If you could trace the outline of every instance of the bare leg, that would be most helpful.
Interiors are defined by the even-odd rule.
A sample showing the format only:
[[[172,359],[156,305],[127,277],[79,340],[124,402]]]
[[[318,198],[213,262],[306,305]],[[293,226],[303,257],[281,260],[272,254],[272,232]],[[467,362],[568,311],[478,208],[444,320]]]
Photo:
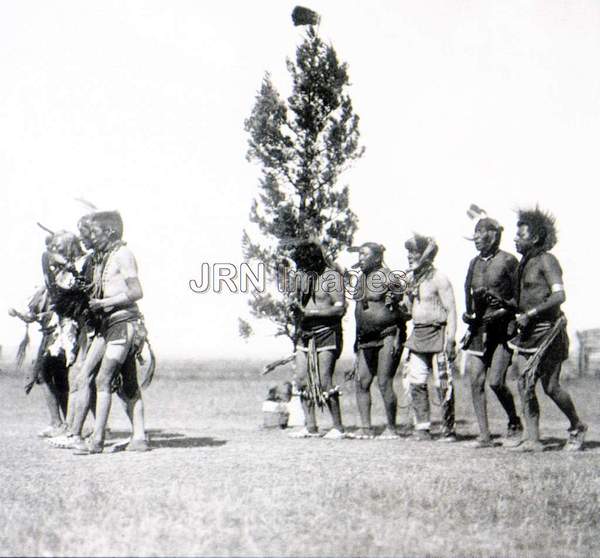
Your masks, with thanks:
[[[357,356],[358,364],[356,374],[356,380],[355,384],[357,404],[360,416],[362,428],[369,431],[372,427],[371,422],[371,402],[370,387],[373,380],[373,370],[375,366],[372,349],[360,349]]]
[[[395,434],[396,428],[397,404],[397,397],[393,388],[393,381],[399,364],[402,347],[396,352],[392,353],[392,348],[394,340],[394,336],[387,336],[384,340],[384,346],[379,349],[378,356],[378,364],[377,368],[378,382],[379,389],[384,403],[388,428]]]
[[[544,362],[547,372],[545,370],[541,381],[545,392],[569,420],[571,430],[575,430],[581,427],[581,423],[573,402],[568,392],[561,387],[559,379],[561,368],[561,362]],[[553,369],[548,370],[549,366]]]
[[[485,391],[486,369],[483,358],[472,354],[466,354],[466,369],[470,379],[473,404],[474,410],[478,424],[481,439],[487,441],[491,440],[487,414],[487,405]]]
[[[525,380],[523,373],[529,358],[519,353],[517,359],[519,374],[518,386],[523,408],[523,414],[526,425],[526,438],[533,442],[539,442],[539,404],[535,392],[535,385],[529,392],[525,386]]]
[[[495,350],[492,359],[489,370],[489,385],[507,414],[509,421],[509,425],[515,426],[520,424],[519,418],[516,412],[513,396],[511,392],[506,385],[506,374],[511,362],[512,355],[508,349],[502,345],[498,345]]]
[[[55,427],[59,427],[62,423],[59,401],[54,387],[47,381],[40,384],[44,397],[45,402],[49,412],[50,418],[50,426]]]
[[[318,353],[318,362],[323,384],[323,389],[328,393],[334,386],[333,379],[333,375],[337,358],[333,351],[323,351]],[[341,418],[341,411],[338,393],[332,393],[327,399],[327,405],[332,416],[333,427],[341,432],[344,431]]]
[[[307,386],[307,370],[308,362],[306,353],[300,350],[296,350],[296,362],[297,384],[301,390],[305,390]],[[310,432],[316,432],[317,428],[314,405],[312,401],[303,396],[301,396],[301,402],[305,418],[306,429]]]
[[[125,329],[120,331],[120,335],[125,335],[125,339],[120,337],[116,340],[111,340],[110,333],[107,334],[108,338],[99,371],[96,377],[97,400],[96,409],[96,418],[93,437],[95,443],[103,445],[105,437],[105,431],[111,406],[112,398],[112,382],[116,374],[125,362],[130,350],[134,333],[134,327],[132,323],[127,323]],[[143,406],[141,409],[143,422]]]
[[[125,411],[130,421],[132,430],[132,440],[146,441],[146,434],[144,420],[144,407],[141,393],[137,379],[137,368],[134,355],[130,352],[127,357],[121,368],[123,383],[122,388],[118,393],[119,397],[123,403]]]
[[[96,368],[102,358],[106,345],[104,338],[100,337],[95,337],[93,342],[80,370],[76,377],[74,404],[72,434],[77,437],[81,437],[84,422],[88,412],[90,403],[90,396],[91,386]]]

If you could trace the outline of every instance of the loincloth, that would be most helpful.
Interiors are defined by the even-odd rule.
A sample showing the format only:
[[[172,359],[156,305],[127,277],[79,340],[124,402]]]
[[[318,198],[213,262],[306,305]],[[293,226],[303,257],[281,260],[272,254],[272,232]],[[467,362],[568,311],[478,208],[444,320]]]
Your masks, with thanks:
[[[129,307],[117,309],[108,314],[101,315],[97,330],[97,334],[103,337],[108,342],[116,338],[117,339],[122,336],[123,330],[127,328],[127,323],[137,322],[142,317],[136,304]]]
[[[139,390],[137,375],[136,355],[140,351],[145,339],[146,332],[137,304],[132,306],[115,310],[102,318],[98,327],[97,334],[105,339],[106,345],[121,345],[128,351],[123,363],[116,369],[112,382],[112,390],[124,395],[128,398],[133,398]]]
[[[299,339],[297,346],[298,349],[306,353],[309,351],[309,344],[311,339],[314,339],[315,347],[317,353],[327,351],[333,351],[337,359],[341,353],[343,345],[343,340],[341,322],[339,321],[332,325],[316,325],[310,328],[300,330]]]
[[[357,335],[357,350],[363,349],[378,348],[385,346],[384,345],[385,338],[389,336],[395,336],[400,329],[397,325],[393,325],[378,331],[360,332]],[[403,342],[406,338],[406,334],[402,335],[402,331],[400,331],[400,341]]]
[[[497,324],[494,323],[489,325],[483,324],[468,333],[468,340],[462,344],[462,349],[467,353],[482,357],[494,353],[498,346],[502,346],[509,351],[513,351],[508,345],[508,341],[512,336],[509,332],[510,323],[504,321]]]
[[[445,347],[445,323],[436,323],[432,324],[414,324],[412,332],[405,345],[411,352],[418,353],[440,353],[444,351]]]
[[[554,325],[554,323],[547,321],[540,321],[535,323],[531,323],[508,342],[508,346],[512,349],[523,355],[531,355],[535,354]],[[561,362],[568,358],[570,344],[567,332],[566,327],[562,327],[558,334],[547,349],[546,353]]]

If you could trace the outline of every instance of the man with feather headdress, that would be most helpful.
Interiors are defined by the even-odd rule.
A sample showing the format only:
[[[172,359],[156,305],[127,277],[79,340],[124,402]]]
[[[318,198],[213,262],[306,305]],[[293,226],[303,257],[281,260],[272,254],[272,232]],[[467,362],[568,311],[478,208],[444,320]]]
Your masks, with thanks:
[[[566,299],[561,266],[556,257],[549,252],[557,242],[555,219],[537,207],[533,209],[519,211],[515,241],[517,251],[522,255],[517,272],[517,315],[518,335],[509,343],[516,352],[520,377],[518,383],[526,426],[526,435],[512,444],[515,451],[543,451],[539,433],[539,406],[535,392],[536,381],[540,378],[545,392],[569,420],[569,438],[564,449],[570,451],[583,450],[587,426],[580,420],[570,395],[560,384],[559,380],[562,363],[568,356],[569,342],[566,330],[566,320],[560,308]]]
[[[81,453],[99,453],[103,451],[106,427],[111,405],[112,391],[116,390],[125,405],[127,415],[132,425],[132,437],[126,449],[133,451],[148,451],[148,446],[145,433],[143,404],[140,390],[135,373],[135,361],[131,367],[131,361],[135,359],[136,347],[141,347],[146,337],[145,327],[137,303],[143,294],[137,271],[137,263],[131,251],[122,240],[123,226],[120,214],[116,211],[97,211],[89,216],[89,239],[94,251],[93,260],[93,290],[88,305],[95,318],[95,334],[78,373],[78,394],[73,423],[73,442],[69,445]],[[90,386],[93,381],[97,389],[95,431],[87,442],[82,441],[81,433],[90,402]]]
[[[473,404],[480,432],[474,447],[483,448],[493,446],[488,420],[485,390],[486,375],[490,386],[508,416],[507,440],[521,435],[522,429],[521,422],[517,414],[512,394],[506,385],[506,375],[512,359],[512,352],[507,343],[514,334],[514,328],[517,258],[499,248],[503,227],[477,206],[472,206],[467,214],[476,221],[473,240],[479,254],[470,262],[465,283],[466,310],[462,320],[469,325],[469,330],[463,341],[463,349],[466,353],[466,370],[470,378]]]

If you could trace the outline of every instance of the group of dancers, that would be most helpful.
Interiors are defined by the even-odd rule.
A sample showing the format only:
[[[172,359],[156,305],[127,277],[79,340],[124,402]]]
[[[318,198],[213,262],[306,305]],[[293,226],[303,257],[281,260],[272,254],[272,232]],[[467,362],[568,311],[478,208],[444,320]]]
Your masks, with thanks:
[[[78,223],[78,235],[64,230],[56,232],[47,229],[46,245],[42,257],[43,284],[37,288],[23,309],[9,308],[9,314],[28,323],[37,322],[41,327],[42,339],[25,387],[28,393],[36,383],[42,388],[50,415],[50,425],[38,434],[54,447],[73,450],[75,454],[83,455],[101,453],[104,449],[106,430],[113,394],[117,394],[131,423],[132,435],[122,449],[130,451],[149,451],[149,447],[144,424],[144,407],[137,373],[138,363],[143,362],[142,349],[149,346],[146,328],[137,303],[143,296],[134,255],[123,240],[123,221],[118,211],[94,211],[83,216]],[[142,386],[150,384],[155,366],[152,349]],[[93,431],[84,437],[84,424],[89,411],[94,415]],[[28,339],[27,335],[19,350],[20,361],[25,357]]]
[[[406,355],[403,373],[414,419],[413,440],[432,440],[428,386],[431,377],[441,406],[441,428],[435,439],[441,442],[457,442],[455,422],[455,396],[452,365],[457,353],[457,313],[453,288],[448,278],[433,265],[439,246],[431,237],[416,235],[405,242],[410,270],[401,281],[384,263],[384,246],[369,241],[358,247],[360,273],[354,289],[356,327],[354,376],[361,427],[348,433],[342,424],[339,387],[334,384],[334,368],[342,348],[342,316],[346,313],[347,276],[339,266],[328,259],[319,243],[310,240],[296,245],[291,255],[303,280],[297,282],[293,305],[298,317],[296,357],[296,379],[305,416],[305,427],[289,435],[300,438],[321,436],[316,423],[315,407],[328,407],[333,426],[323,437],[328,439],[373,438],[370,386],[376,377],[384,405],[387,424],[379,438],[399,438],[396,422],[398,402],[392,383],[404,351]],[[581,421],[569,393],[559,383],[562,362],[568,357],[569,342],[561,306],[566,299],[561,267],[551,250],[557,242],[554,217],[538,208],[519,211],[514,241],[521,260],[499,248],[503,226],[475,205],[468,212],[475,221],[473,240],[478,254],[469,262],[465,283],[465,311],[462,318],[469,328],[459,347],[464,351],[479,435],[473,443],[478,449],[496,446],[489,427],[485,390],[486,379],[509,419],[501,444],[516,452],[543,452],[539,429],[539,407],[534,387],[539,379],[544,390],[569,421],[565,451],[582,451],[588,426]],[[518,371],[519,411],[506,381],[507,371],[514,360]],[[412,322],[411,334],[407,337],[407,322]]]

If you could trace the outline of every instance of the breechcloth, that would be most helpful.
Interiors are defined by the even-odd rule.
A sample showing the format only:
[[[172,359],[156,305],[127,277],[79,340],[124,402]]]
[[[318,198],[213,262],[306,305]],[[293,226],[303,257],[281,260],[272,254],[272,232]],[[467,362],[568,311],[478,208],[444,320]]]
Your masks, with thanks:
[[[509,347],[515,350],[520,354],[534,354],[542,343],[554,324],[553,322],[545,321],[541,321],[536,323],[531,323],[513,339],[508,343]],[[547,353],[556,353],[556,358],[560,358],[561,362],[568,358],[569,348],[569,340],[565,327],[560,332],[549,347]]]
[[[110,356],[114,354],[126,353],[125,359],[121,365],[116,368],[112,383],[112,390],[123,394],[131,399],[139,390],[135,357],[136,348],[135,344],[138,322],[141,317],[137,305],[126,308],[117,310],[107,316],[103,316],[98,332],[98,336],[103,337],[106,343],[105,355]]]
[[[336,359],[341,355],[343,344],[343,340],[341,322],[339,321],[331,325],[316,325],[310,328],[300,330],[299,342],[296,348],[305,353],[308,353],[311,339],[315,340],[314,341],[316,352],[333,351]]]
[[[566,319],[565,325],[561,326],[556,336],[545,349],[542,354],[535,354],[550,334],[555,323],[545,321],[531,324],[509,343],[519,353],[519,384],[528,399],[535,399],[535,385],[537,380],[555,372],[562,362],[568,358],[569,346],[569,340],[566,330]],[[530,364],[533,359],[533,365]]]
[[[380,331],[367,334],[363,334],[359,333],[357,337],[357,350],[383,347],[385,338],[389,336],[395,336],[399,330],[398,326],[392,325]]]

